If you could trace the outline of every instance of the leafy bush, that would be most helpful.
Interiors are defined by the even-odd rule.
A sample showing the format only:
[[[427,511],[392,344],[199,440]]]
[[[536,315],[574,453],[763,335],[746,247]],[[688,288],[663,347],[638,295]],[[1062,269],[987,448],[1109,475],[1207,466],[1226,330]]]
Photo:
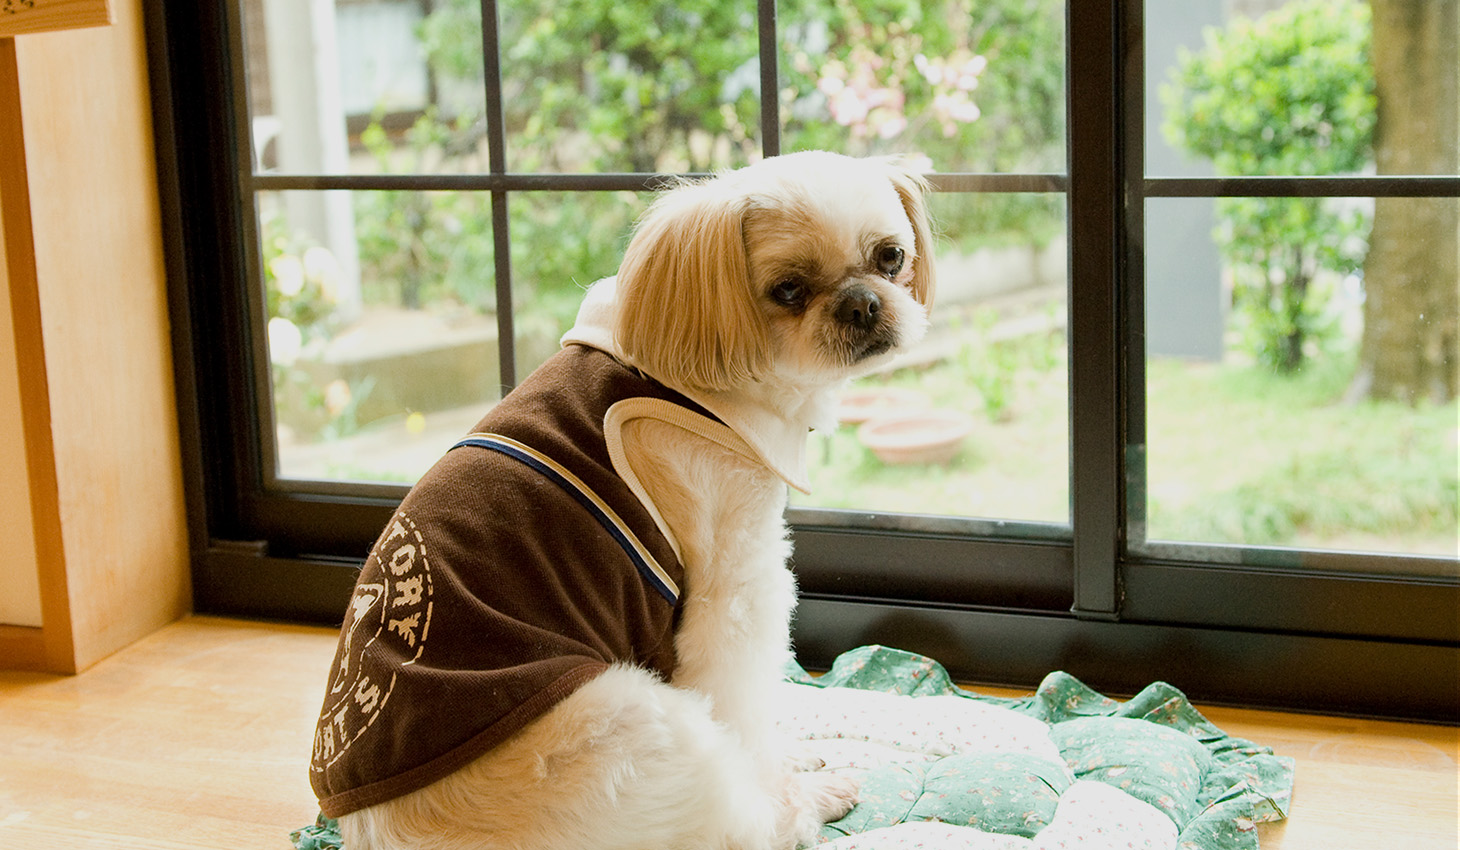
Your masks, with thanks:
[[[1201,52],[1184,51],[1162,96],[1168,110],[1164,131],[1174,145],[1211,159],[1221,175],[1328,175],[1360,172],[1370,160],[1376,113],[1373,76],[1369,58],[1369,5],[1351,0],[1299,0],[1255,20],[1236,18],[1226,30],[1209,29]],[[1262,362],[1286,374],[1299,369],[1307,342],[1326,336],[1321,279],[1325,272],[1340,278],[1358,271],[1367,251],[1368,217],[1360,208],[1318,198],[1220,198],[1216,238],[1233,273],[1235,307],[1245,321],[1249,346]]]
[[[494,246],[491,228],[490,197],[484,193],[391,190],[355,193],[356,231],[362,271],[361,288],[371,303],[392,303],[412,310],[431,302],[445,300],[489,312],[494,302]],[[376,167],[383,173],[429,172],[443,147],[464,129],[463,125],[440,122],[430,110],[407,131],[404,145],[395,146],[377,121],[362,133],[361,142],[376,160]]]

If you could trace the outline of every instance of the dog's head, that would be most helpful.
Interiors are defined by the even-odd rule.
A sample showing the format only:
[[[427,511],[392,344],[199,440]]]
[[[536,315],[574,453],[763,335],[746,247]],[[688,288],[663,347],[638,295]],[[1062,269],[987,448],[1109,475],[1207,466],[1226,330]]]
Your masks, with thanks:
[[[922,337],[934,288],[933,246],[924,197],[929,188],[922,178],[892,159],[857,159],[821,151],[780,156],[712,179],[680,185],[660,196],[641,220],[618,272],[619,309],[615,336],[620,349],[652,376],[673,385],[711,391],[731,390],[775,374],[799,383],[828,384],[856,374]]]

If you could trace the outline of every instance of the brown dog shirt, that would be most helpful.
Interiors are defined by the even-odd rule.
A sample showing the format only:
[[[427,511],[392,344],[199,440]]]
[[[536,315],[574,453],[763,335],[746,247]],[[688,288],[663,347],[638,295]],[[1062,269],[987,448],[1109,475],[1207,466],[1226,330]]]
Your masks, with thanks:
[[[622,399],[653,398],[703,413],[697,405],[594,348],[568,344],[487,414],[471,436],[445,455],[411,490],[375,544],[358,578],[344,621],[314,742],[310,776],[324,814],[335,817],[421,789],[481,756],[615,662],[630,662],[669,676],[675,664],[673,641],[683,569],[652,516],[615,471],[603,436],[606,410]]]

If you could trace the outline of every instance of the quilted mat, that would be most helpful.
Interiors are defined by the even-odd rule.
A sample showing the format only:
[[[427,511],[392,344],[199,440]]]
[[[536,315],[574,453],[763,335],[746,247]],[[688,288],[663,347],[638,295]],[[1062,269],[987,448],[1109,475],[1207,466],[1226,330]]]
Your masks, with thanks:
[[[1254,743],[1225,734],[1201,715],[1178,689],[1156,682],[1125,703],[1105,697],[1065,673],[1050,673],[1032,697],[999,699],[958,688],[936,660],[886,647],[867,646],[842,654],[828,673],[816,678],[793,665],[777,697],[779,725],[831,771],[854,776],[861,782],[860,802],[846,817],[823,828],[817,850],[1056,850],[1258,850],[1257,823],[1286,818],[1292,791],[1294,762]],[[323,819],[291,835],[297,850],[335,850],[341,846],[333,822]]]
[[[1257,850],[1256,823],[1286,818],[1292,791],[1294,762],[1252,742],[1229,736],[1205,719],[1176,688],[1156,682],[1125,703],[1105,697],[1065,673],[1051,673],[1030,698],[994,698],[957,688],[943,668],[930,658],[874,645],[842,654],[828,673],[815,679],[798,668],[790,672],[780,724],[828,763],[825,768],[859,777],[862,800],[844,819],[822,828],[820,850],[951,848],[974,850],[1050,850],[1054,848],[1184,850]]]

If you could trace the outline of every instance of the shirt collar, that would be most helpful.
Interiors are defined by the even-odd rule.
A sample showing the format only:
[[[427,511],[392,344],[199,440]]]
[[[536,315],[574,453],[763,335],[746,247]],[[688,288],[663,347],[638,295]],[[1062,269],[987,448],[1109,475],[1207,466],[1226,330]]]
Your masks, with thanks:
[[[745,441],[763,464],[792,487],[804,493],[811,493],[806,463],[807,434],[816,423],[810,419],[788,418],[785,410],[748,391],[705,391],[660,381],[709,411]],[[582,344],[604,351],[628,365],[638,368],[632,359],[621,352],[615,342],[613,330],[617,307],[615,278],[610,277],[595,283],[589,290],[580,308],[576,323],[561,339],[561,345]]]

